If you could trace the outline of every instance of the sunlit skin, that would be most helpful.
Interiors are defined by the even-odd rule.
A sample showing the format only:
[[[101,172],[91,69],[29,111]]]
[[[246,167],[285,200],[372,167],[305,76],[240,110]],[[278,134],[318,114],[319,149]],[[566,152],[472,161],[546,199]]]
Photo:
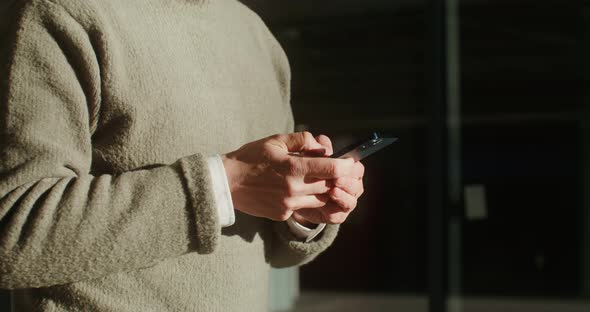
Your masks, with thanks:
[[[301,224],[312,227],[318,223],[338,224],[343,223],[357,205],[357,201],[363,192],[363,184],[364,166],[359,162],[349,159],[333,159],[328,157],[333,153],[331,140],[326,136],[322,135],[315,137],[307,131],[297,133],[276,135],[246,144],[237,150],[222,156],[235,209],[247,214],[279,221],[284,221],[291,217]]]

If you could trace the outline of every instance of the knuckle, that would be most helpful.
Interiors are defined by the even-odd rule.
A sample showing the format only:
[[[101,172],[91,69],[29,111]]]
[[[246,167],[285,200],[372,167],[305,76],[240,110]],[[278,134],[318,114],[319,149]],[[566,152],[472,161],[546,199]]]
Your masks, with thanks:
[[[351,182],[350,180],[343,177],[342,177],[335,179],[335,186],[336,186],[344,190],[350,190],[351,188]]]
[[[291,215],[291,212],[287,210],[284,210],[279,213],[277,217],[277,221],[285,221],[289,219]]]
[[[317,136],[316,135],[316,140],[320,145],[324,146],[327,150],[327,155],[329,155],[333,154],[333,146],[331,141],[329,137],[325,135],[321,134]]]
[[[351,211],[352,210],[356,207],[357,203],[357,202],[356,198],[353,197],[351,198],[341,202],[340,205],[343,210],[347,212]]]
[[[334,161],[335,162],[329,162],[327,165],[327,166],[326,170],[329,175],[335,177],[339,177],[340,165],[339,167],[338,162]]]
[[[337,177],[341,177],[346,176],[349,172],[348,168],[349,169],[353,163],[355,161],[351,158],[346,158],[348,159],[343,159],[339,162],[334,163],[334,169],[333,174]]]
[[[286,166],[286,170],[288,174],[295,175],[299,172],[301,171],[299,161],[294,157],[289,157],[286,162],[285,164]]]
[[[262,143],[262,149],[264,150],[268,150],[272,148],[273,146],[273,145],[272,141],[268,140]]]
[[[326,223],[333,224],[337,224],[337,219],[335,215],[333,214],[331,214],[325,217],[326,221]]]
[[[272,144],[274,143],[271,141],[267,141],[262,144],[260,154],[266,159],[272,159],[276,157],[276,144]]]
[[[344,214],[340,214],[340,215],[337,219],[339,220],[337,220],[339,224],[344,223],[348,215],[343,213]]]
[[[354,189],[356,185],[355,185],[357,180],[355,180],[351,178],[345,178],[343,184],[344,187],[349,190]]]
[[[356,198],[355,198],[352,200],[351,201],[349,205],[349,210],[354,210],[356,208],[357,204],[358,203]]]
[[[331,141],[328,136],[324,135],[325,134],[321,134],[317,136],[317,140],[320,141],[325,141],[323,142],[330,144],[331,146]]]
[[[318,201],[322,206],[327,204],[328,203],[330,199],[328,195],[324,194],[319,194],[321,195],[316,195],[316,197],[318,200]]]
[[[274,169],[279,173],[282,175],[287,175],[290,171],[292,166],[292,162],[291,157],[285,157],[276,161]]]
[[[331,214],[327,216],[327,223],[334,224],[340,224],[344,222],[346,218],[346,215],[339,213],[335,213],[337,214]]]
[[[321,223],[325,223],[329,224],[328,219],[326,215],[323,211],[319,210],[319,214],[318,212],[319,218]]]
[[[289,137],[285,134],[275,134],[270,136],[264,141],[267,143],[272,143],[276,144],[277,141],[282,142],[287,142]]]
[[[314,140],[314,138],[312,134],[308,131],[304,131],[302,132],[301,133],[301,134],[306,141],[313,140]]]
[[[352,169],[353,167],[356,163],[361,163],[356,161],[352,158],[348,158],[344,159],[345,161],[345,167],[349,169]]]
[[[296,182],[288,180],[287,179],[286,188],[286,192],[288,196],[294,196],[298,195],[301,190],[300,186]]]
[[[361,162],[357,162],[359,167],[360,167],[360,171],[362,177],[363,176],[365,172],[365,167]]]
[[[332,188],[329,192],[330,197],[333,199],[337,199],[339,196],[339,190],[337,185],[336,187]]]
[[[315,141],[315,139],[311,133],[307,131],[303,131],[305,132],[302,132],[303,140],[305,146],[310,147],[314,145]]]
[[[350,179],[349,189],[352,190],[357,193],[360,192],[363,188],[362,182],[360,180],[354,179]]]
[[[302,132],[296,132],[291,134],[292,138],[296,141],[300,143],[305,142],[305,131],[300,131]]]
[[[290,211],[291,209],[291,202],[288,197],[284,198],[279,202],[279,206],[281,209],[281,213],[286,213]]]
[[[289,181],[288,177],[282,177],[284,178],[277,182],[277,189],[283,193],[284,194],[288,194],[289,192]]]

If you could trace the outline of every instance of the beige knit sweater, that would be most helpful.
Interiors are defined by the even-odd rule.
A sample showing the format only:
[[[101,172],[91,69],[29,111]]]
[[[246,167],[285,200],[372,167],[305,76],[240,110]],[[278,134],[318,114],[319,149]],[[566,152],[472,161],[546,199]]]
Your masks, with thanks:
[[[330,225],[319,239],[310,243],[297,242],[284,224],[237,213],[235,225],[221,231],[212,198],[209,173],[203,156],[230,152],[245,143],[275,133],[291,132],[293,124],[289,101],[289,69],[285,54],[260,19],[236,0],[23,0],[11,8],[10,20],[1,31],[0,72],[0,288],[12,288],[17,311],[266,311],[269,266],[291,266],[308,262],[332,243],[338,227]]]

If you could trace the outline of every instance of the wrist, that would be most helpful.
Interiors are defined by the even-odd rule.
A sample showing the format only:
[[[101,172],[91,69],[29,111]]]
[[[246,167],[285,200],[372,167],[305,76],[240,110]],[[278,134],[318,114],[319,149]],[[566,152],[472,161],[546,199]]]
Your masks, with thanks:
[[[237,186],[236,172],[238,171],[236,164],[235,165],[236,160],[229,154],[223,154],[225,155],[220,155],[223,165],[227,179],[228,185],[231,193],[233,193]]]

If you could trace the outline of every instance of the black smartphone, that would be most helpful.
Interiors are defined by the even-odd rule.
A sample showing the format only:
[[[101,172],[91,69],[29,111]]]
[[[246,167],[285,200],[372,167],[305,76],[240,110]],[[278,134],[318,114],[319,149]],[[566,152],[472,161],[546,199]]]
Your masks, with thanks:
[[[360,141],[354,144],[352,144],[340,150],[332,155],[331,158],[352,158],[356,161],[359,161],[395,142],[399,139],[395,137],[381,137],[378,132],[374,132],[371,136]]]

